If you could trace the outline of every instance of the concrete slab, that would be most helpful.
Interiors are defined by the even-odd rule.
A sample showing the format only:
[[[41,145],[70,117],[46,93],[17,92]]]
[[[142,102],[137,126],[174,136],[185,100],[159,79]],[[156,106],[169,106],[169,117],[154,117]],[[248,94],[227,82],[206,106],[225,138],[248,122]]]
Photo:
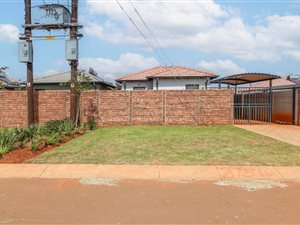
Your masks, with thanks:
[[[300,180],[300,167],[276,167],[276,170],[285,178],[283,179],[292,180]]]
[[[272,167],[250,166],[171,166],[149,165],[107,165],[85,164],[51,164],[47,165],[39,164],[0,164],[0,178],[49,178],[53,179],[68,178],[80,179],[81,178],[102,178],[125,179],[158,180],[181,180],[185,181],[194,180],[207,180],[230,179],[265,180],[300,180],[300,167]]]
[[[160,166],[160,179],[165,180],[173,180],[171,179],[178,180],[188,180],[186,181],[193,180],[217,180],[221,178],[216,167],[214,166]]]
[[[99,176],[105,178],[126,179],[158,179],[159,177],[159,166],[151,165],[102,165],[98,165],[99,172]]]
[[[287,125],[271,124],[262,124],[258,125],[235,125],[236,127],[244,129],[253,132],[269,137],[288,143],[295,145],[300,147],[300,126]]]
[[[248,179],[265,180],[269,179],[276,180],[280,180],[284,179],[282,175],[273,167],[269,167],[249,166],[233,166],[235,167],[229,166],[217,166],[217,168],[219,172],[222,179]]]
[[[48,166],[49,165],[43,164],[39,165],[39,164],[32,165],[24,164],[1,164],[0,167],[0,178],[37,178],[41,176],[41,175],[45,170]]]
[[[100,175],[99,168],[97,165],[93,164],[49,164],[47,168],[42,174],[39,178],[80,178],[99,177]]]

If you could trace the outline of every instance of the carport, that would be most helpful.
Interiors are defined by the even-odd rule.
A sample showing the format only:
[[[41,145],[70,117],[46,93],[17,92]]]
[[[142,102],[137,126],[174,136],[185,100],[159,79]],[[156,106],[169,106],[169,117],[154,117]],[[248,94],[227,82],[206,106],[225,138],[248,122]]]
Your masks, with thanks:
[[[278,87],[273,87],[272,81],[281,77],[276,75],[263,73],[243,73],[220,78],[212,81],[212,83],[218,84],[220,89],[225,87],[221,86],[226,84],[228,88],[234,89],[234,120],[235,124],[259,124],[270,123],[293,124],[297,124],[296,111],[297,106],[296,101],[296,86]],[[251,84],[264,81],[270,82],[269,83],[268,87],[252,87]]]

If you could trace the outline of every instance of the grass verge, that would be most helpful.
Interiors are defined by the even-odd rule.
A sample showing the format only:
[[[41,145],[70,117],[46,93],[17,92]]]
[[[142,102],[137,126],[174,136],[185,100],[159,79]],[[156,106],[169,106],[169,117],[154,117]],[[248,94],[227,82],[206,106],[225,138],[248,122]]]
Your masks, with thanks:
[[[154,164],[177,165],[252,165],[273,166],[277,165],[288,166],[293,166],[300,165],[300,148],[292,145],[257,134],[232,126],[201,127],[177,126],[166,127],[160,126],[132,126],[130,127],[114,127],[100,128],[83,136],[64,144],[50,152],[45,153],[29,161],[32,163],[89,163],[112,164]]]

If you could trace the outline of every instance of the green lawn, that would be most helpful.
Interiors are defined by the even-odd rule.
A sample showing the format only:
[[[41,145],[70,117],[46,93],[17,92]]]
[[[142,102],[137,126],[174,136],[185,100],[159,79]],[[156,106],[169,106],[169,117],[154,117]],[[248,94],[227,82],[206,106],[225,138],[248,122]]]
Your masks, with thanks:
[[[30,161],[32,163],[89,163],[112,164],[154,164],[177,165],[292,165],[290,166],[300,165],[300,148],[232,126],[203,127],[175,126],[168,127],[158,126],[132,126],[130,127],[114,127],[100,128],[63,145],[49,152],[43,154]]]

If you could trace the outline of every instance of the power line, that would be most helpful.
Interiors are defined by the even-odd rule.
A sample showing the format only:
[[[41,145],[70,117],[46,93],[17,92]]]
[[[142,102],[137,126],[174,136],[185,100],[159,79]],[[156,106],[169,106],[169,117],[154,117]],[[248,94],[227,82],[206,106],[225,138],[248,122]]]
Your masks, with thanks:
[[[132,1],[130,0],[129,1],[135,12],[138,16],[142,22],[144,26],[145,26],[152,38],[155,42],[163,54],[166,58],[168,62],[169,62],[172,67],[173,65],[173,64],[170,58],[164,49],[160,44],[149,27],[146,23],[145,21],[138,10],[134,5]]]
[[[129,20],[137,30],[140,34],[147,42],[161,62],[166,66],[167,66],[167,64],[157,51],[155,48],[144,34],[137,25],[134,21],[129,15],[122,5],[120,4],[119,0],[116,0],[116,1],[118,5],[127,17]]]

